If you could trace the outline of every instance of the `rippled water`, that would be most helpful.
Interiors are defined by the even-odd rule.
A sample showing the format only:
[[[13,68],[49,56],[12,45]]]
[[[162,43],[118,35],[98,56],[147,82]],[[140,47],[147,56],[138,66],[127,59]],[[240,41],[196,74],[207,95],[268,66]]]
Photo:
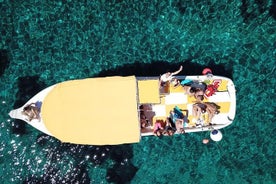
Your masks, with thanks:
[[[0,124],[0,179],[2,183],[163,183],[276,183],[275,130],[275,102],[276,8],[275,0],[262,1],[252,0],[220,0],[136,1],[87,1],[81,2],[69,0],[57,1],[17,0],[0,0],[0,90]],[[237,87],[237,115],[234,124],[222,130],[224,137],[222,141],[217,143],[212,142],[207,145],[202,144],[202,139],[209,137],[208,133],[196,133],[179,136],[158,138],[154,137],[143,138],[139,144],[114,146],[88,146],[64,144],[54,138],[44,135],[23,122],[9,118],[8,113],[11,109],[21,106],[31,97],[45,87],[61,81],[96,76],[121,75],[158,75],[168,70],[176,70],[181,63],[184,67],[182,74],[197,74],[206,66],[212,67],[214,73],[232,78]]]

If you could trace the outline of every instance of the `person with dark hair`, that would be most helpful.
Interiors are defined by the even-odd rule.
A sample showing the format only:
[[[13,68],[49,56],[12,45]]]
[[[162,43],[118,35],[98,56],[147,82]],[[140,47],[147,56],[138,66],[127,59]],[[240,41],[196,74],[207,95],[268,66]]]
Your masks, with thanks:
[[[192,88],[199,89],[203,91],[205,91],[207,87],[207,86],[204,82],[194,81],[191,85]]]
[[[176,129],[173,123],[171,122],[169,117],[167,117],[166,121],[166,125],[163,132],[163,135],[172,136],[176,130]]]
[[[197,102],[200,102],[204,100],[204,91],[200,90],[202,89],[197,89],[194,94],[194,98],[195,98]]]

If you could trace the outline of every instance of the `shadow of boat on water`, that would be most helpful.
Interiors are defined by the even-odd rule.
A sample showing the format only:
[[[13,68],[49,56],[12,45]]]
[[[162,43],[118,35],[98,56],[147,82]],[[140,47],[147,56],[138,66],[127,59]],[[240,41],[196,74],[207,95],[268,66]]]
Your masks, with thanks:
[[[232,78],[232,75],[233,69],[228,66],[226,67],[225,65],[221,64],[210,63],[210,64],[202,66],[202,65],[194,63],[189,60],[188,60],[178,63],[171,63],[164,61],[153,61],[150,63],[142,63],[137,61],[131,64],[126,64],[113,69],[104,70],[100,72],[96,75],[94,77],[116,76],[127,76],[131,75],[140,76],[159,76],[164,73],[169,71],[172,72],[178,70],[180,65],[184,66],[183,67],[183,70],[178,74],[181,75],[200,75],[202,74],[202,70],[207,67],[211,69],[212,69],[214,75],[218,75],[223,76],[230,78]]]

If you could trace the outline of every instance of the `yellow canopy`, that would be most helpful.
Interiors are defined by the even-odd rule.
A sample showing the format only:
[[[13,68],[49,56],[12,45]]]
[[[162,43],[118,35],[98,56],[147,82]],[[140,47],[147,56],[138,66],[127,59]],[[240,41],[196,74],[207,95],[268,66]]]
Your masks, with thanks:
[[[66,142],[78,144],[101,145],[114,145],[118,144],[139,142],[140,138],[140,131],[137,108],[137,84],[136,79],[133,75],[129,77],[116,77],[94,78],[79,80],[68,81],[57,84],[51,92],[44,99],[41,111],[42,115],[42,119],[46,127],[52,135],[63,142]]]

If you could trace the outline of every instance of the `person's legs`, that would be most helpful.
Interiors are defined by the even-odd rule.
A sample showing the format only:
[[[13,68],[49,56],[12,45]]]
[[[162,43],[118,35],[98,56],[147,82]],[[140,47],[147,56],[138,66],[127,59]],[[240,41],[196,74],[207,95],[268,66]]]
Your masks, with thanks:
[[[199,119],[199,118],[201,114],[201,109],[198,105],[194,104],[193,107],[192,113],[195,118],[198,119]]]

